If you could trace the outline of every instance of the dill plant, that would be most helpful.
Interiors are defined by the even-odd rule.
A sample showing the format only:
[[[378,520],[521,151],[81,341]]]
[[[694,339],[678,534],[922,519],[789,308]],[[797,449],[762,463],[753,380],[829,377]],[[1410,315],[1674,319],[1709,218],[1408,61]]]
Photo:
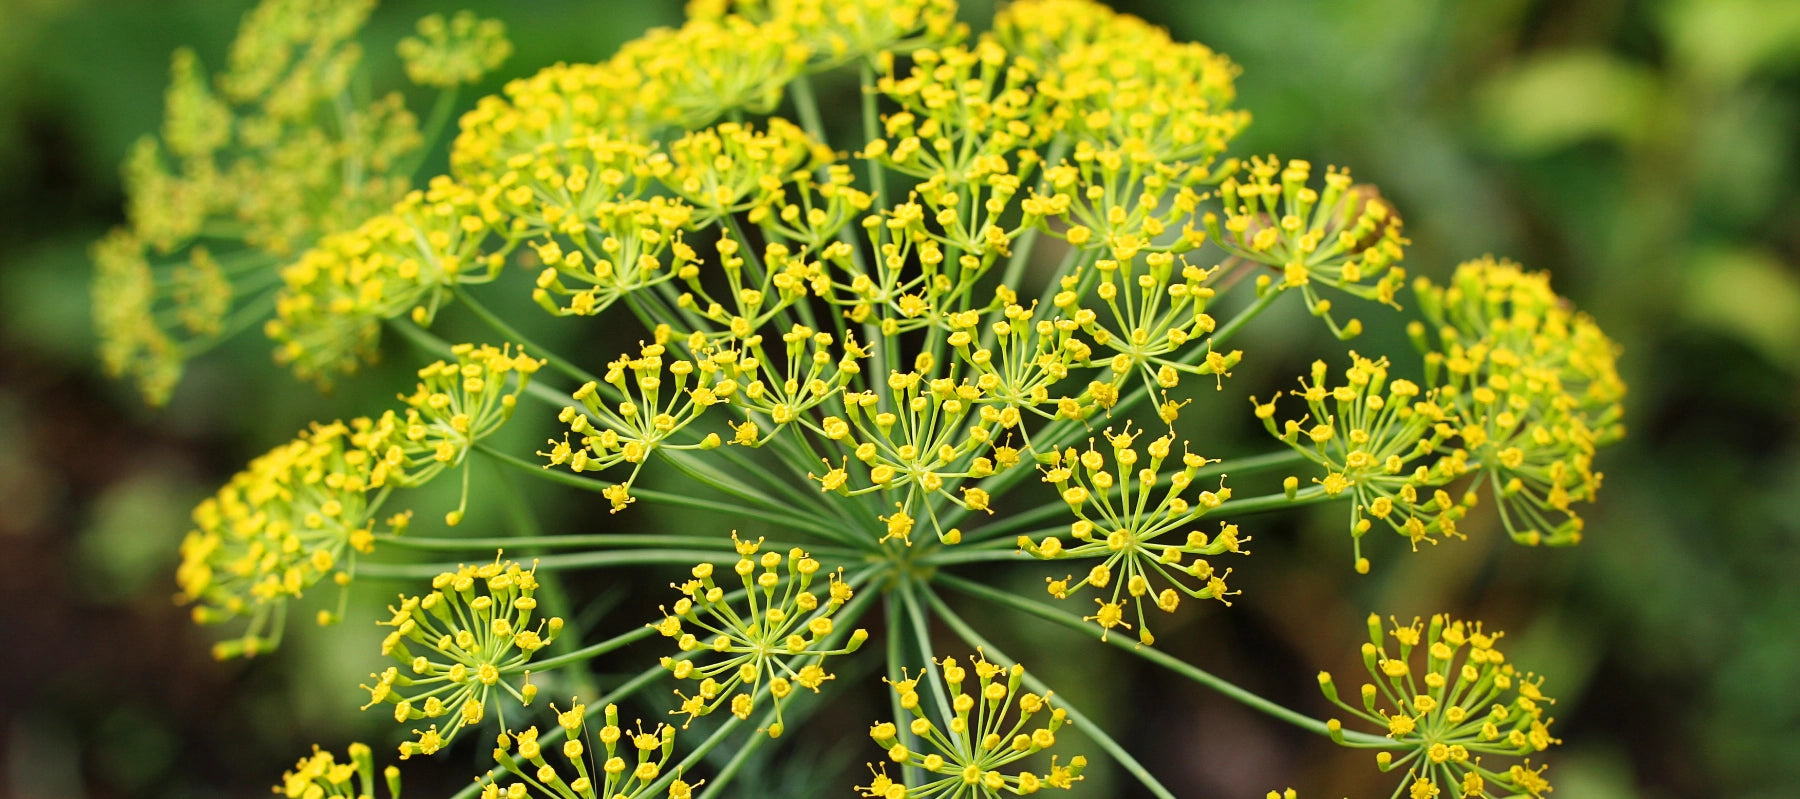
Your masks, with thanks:
[[[1369,622],[1368,680],[1346,701],[1326,672],[1318,682],[1343,719],[1316,719],[1267,701],[1154,648],[1161,619],[1255,600],[1230,587],[1258,515],[1319,503],[1346,505],[1352,567],[1370,571],[1364,538],[1391,533],[1410,547],[1465,535],[1458,522],[1485,501],[1520,544],[1573,545],[1601,479],[1592,458],[1622,432],[1614,345],[1533,271],[1488,257],[1407,285],[1402,216],[1372,187],[1300,160],[1228,155],[1250,115],[1234,107],[1235,63],[1089,0],[1015,0],[974,34],[950,0],[696,0],[681,28],[652,30],[603,62],[556,65],[510,82],[456,119],[447,175],[418,176],[428,143],[451,126],[457,88],[499,67],[511,51],[500,23],[466,14],[428,17],[397,47],[412,81],[444,90],[422,125],[396,95],[366,100],[353,87],[370,0],[265,0],[247,15],[224,68],[209,75],[192,51],[174,55],[165,124],[125,164],[129,222],[95,245],[94,307],[106,366],[162,404],[190,358],[257,325],[298,377],[326,387],[369,364],[383,335],[399,335],[439,357],[395,406],[312,427],[260,457],[195,510],[177,579],[197,622],[230,626],[218,657],[268,655],[305,594],[361,578],[408,580],[379,651],[393,662],[362,687],[410,735],[398,757],[426,756],[476,732],[497,744],[465,796],[625,797],[722,795],[764,741],[790,733],[789,717],[832,692],[876,689],[837,678],[841,663],[866,658],[884,670],[892,714],[872,724],[865,797],[966,797],[1077,789],[1090,758],[1108,758],[1159,797],[1171,792],[1104,730],[985,639],[944,600],[953,594],[1086,633],[1341,745],[1373,750],[1402,797],[1542,795],[1550,790],[1539,754],[1555,744],[1542,677],[1514,666],[1478,621]],[[1422,318],[1404,324],[1417,352],[1325,354],[1293,389],[1245,407],[1271,434],[1270,451],[1237,455],[1195,448],[1194,388],[1223,391],[1268,307],[1297,302],[1346,342],[1363,330],[1350,305],[1387,319],[1410,300]],[[463,484],[449,527],[492,491],[470,467],[481,459],[597,498],[611,514],[576,536],[514,531],[505,546],[558,552],[527,565],[496,555],[496,536],[408,536],[407,490],[447,475]],[[568,642],[558,573],[628,567],[665,569],[674,582],[658,619],[608,619],[610,638]],[[640,346],[608,360],[544,350],[484,303],[503,291],[525,295],[565,325],[641,325]],[[290,797],[374,795],[373,752],[353,743],[346,763],[315,749],[276,788]],[[682,506],[766,523],[779,539],[635,530],[636,502]],[[589,660],[624,649],[647,665],[635,678],[545,714],[538,686],[590,685]],[[496,448],[488,437],[521,413],[561,428],[536,454]],[[811,85],[819,73],[848,73],[860,82],[860,108],[821,109]],[[622,725],[617,704],[656,690],[676,697],[673,717]],[[444,342],[429,329],[447,309],[487,325],[490,341]],[[1225,477],[1286,471],[1280,492],[1244,497]],[[1041,574],[1047,591],[1020,597],[991,577],[1001,568]],[[457,555],[440,566],[383,564],[389,546]],[[1081,726],[1098,751],[1067,752],[1058,730]],[[640,487],[647,469],[686,480],[679,493]],[[719,746],[738,752],[708,774],[696,765]],[[680,732],[708,716],[723,717],[701,741]],[[953,652],[933,646],[934,626],[962,640]]]

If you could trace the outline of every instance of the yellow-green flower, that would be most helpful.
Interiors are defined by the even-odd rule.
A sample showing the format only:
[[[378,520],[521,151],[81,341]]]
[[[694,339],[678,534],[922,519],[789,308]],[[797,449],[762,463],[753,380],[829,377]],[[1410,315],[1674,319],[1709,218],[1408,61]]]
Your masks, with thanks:
[[[546,799],[638,799],[649,796],[649,788],[659,780],[673,754],[677,732],[673,726],[660,724],[647,733],[639,721],[634,732],[620,726],[617,706],[610,704],[604,708],[604,725],[595,731],[591,739],[585,735],[586,705],[578,704],[558,714],[558,724],[567,735],[560,747],[563,765],[560,769],[548,761],[536,727],[500,734],[494,754],[495,761],[509,770],[518,781],[504,787],[490,774],[482,783],[482,799],[520,799],[533,794]],[[705,782],[689,783],[677,777],[668,784],[667,799],[692,799],[693,791]],[[622,742],[635,752],[634,763],[619,754]],[[588,752],[592,740],[597,740],[605,754]]]
[[[339,763],[332,753],[314,746],[312,754],[299,760],[293,769],[284,773],[281,782],[274,787],[274,792],[290,799],[374,799],[376,786],[372,752],[366,744],[352,742],[346,751],[350,762]],[[383,777],[390,799],[400,799],[400,775],[397,768],[390,765],[383,770]]]
[[[1016,664],[1009,668],[994,665],[977,653],[966,668],[952,656],[937,661],[938,669],[928,669],[919,677],[887,681],[898,697],[900,707],[912,713],[906,730],[920,742],[917,751],[903,743],[896,722],[881,722],[871,728],[870,737],[885,750],[889,761],[926,771],[923,783],[913,785],[893,780],[886,773],[885,763],[873,769],[872,784],[856,788],[862,796],[878,799],[914,799],[922,797],[995,797],[1028,794],[1044,789],[1070,789],[1080,779],[1087,759],[1079,754],[1061,766],[1053,756],[1046,773],[1020,769],[1014,764],[1056,745],[1058,731],[1068,722],[1067,711],[1052,706],[1049,696],[1019,691],[1025,668]],[[948,701],[951,717],[934,719],[927,709],[932,691]],[[920,680],[928,678],[935,683],[921,688]],[[965,688],[973,669],[973,684]]]
[[[410,80],[421,85],[444,87],[475,83],[506,60],[513,48],[506,37],[505,26],[500,20],[478,18],[472,11],[463,10],[447,20],[440,14],[430,14],[417,22],[417,36],[402,39],[397,47]]]
[[[500,713],[501,692],[527,706],[537,694],[527,664],[536,652],[553,643],[564,627],[561,617],[537,618],[535,567],[527,570],[512,561],[496,561],[442,573],[431,579],[432,592],[421,597],[404,597],[385,625],[395,628],[382,640],[382,654],[402,664],[372,675],[369,706],[393,703],[396,722],[448,718],[441,730],[436,722],[400,747],[401,758],[434,753],[465,727],[481,724],[490,710]]]
[[[1216,536],[1192,529],[1181,541],[1169,540],[1232,496],[1226,487],[1186,495],[1198,470],[1209,460],[1189,452],[1180,457],[1183,469],[1165,477],[1160,470],[1172,453],[1173,434],[1153,439],[1145,448],[1150,462],[1140,467],[1140,452],[1133,445],[1137,435],[1127,427],[1119,434],[1107,433],[1114,468],[1107,469],[1107,458],[1091,445],[1085,453],[1071,448],[1044,456],[1044,482],[1051,483],[1077,518],[1068,533],[1077,543],[1066,546],[1058,535],[1035,540],[1020,535],[1019,548],[1043,560],[1102,559],[1082,577],[1047,578],[1049,594],[1061,600],[1088,587],[1110,595],[1095,600],[1099,610],[1085,619],[1096,622],[1107,635],[1116,627],[1132,628],[1125,606],[1128,600],[1135,610],[1139,641],[1147,645],[1155,643],[1143,610],[1147,599],[1163,612],[1174,613],[1183,595],[1229,603],[1226,580],[1231,569],[1217,570],[1207,558],[1226,553],[1249,554],[1240,547],[1250,539],[1239,535],[1236,525],[1222,523]]]
[[[677,679],[698,682],[693,696],[677,690],[682,706],[674,712],[688,716],[688,722],[724,707],[740,720],[750,717],[766,689],[773,702],[776,720],[765,730],[772,738],[782,735],[781,708],[797,687],[818,692],[823,683],[835,677],[823,668],[825,658],[856,651],[867,637],[866,629],[855,629],[844,646],[834,647],[827,642],[834,630],[832,616],[852,597],[852,590],[836,572],[828,573],[829,585],[823,597],[810,590],[821,565],[801,550],[758,553],[762,540],[740,540],[732,533],[739,559],[733,569],[743,585],[742,604],[713,581],[714,569],[709,562],[693,567],[693,579],[676,586],[684,595],[653,628],[676,643],[684,656],[663,658],[661,662]]]
[[[1495,646],[1503,633],[1486,631],[1482,625],[1435,614],[1426,625],[1417,619],[1384,632],[1379,616],[1368,617],[1370,642],[1362,646],[1362,657],[1371,680],[1360,688],[1360,708],[1341,700],[1330,673],[1320,672],[1318,681],[1327,698],[1344,711],[1384,733],[1390,745],[1356,744],[1363,748],[1379,748],[1375,761],[1383,771],[1406,768],[1402,789],[1427,798],[1454,791],[1458,797],[1542,796],[1551,790],[1540,766],[1533,768],[1529,757],[1561,742],[1550,734],[1546,706],[1555,702],[1540,691],[1544,678],[1516,669]],[[1334,719],[1327,724],[1335,740],[1343,744],[1342,723]]]

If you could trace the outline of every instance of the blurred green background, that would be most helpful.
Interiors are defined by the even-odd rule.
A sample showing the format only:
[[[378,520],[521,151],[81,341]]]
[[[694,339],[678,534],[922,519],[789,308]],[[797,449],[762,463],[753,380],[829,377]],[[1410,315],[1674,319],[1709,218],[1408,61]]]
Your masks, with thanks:
[[[1237,150],[1347,165],[1395,202],[1408,222],[1410,271],[1443,277],[1458,260],[1493,252],[1554,273],[1557,286],[1624,346],[1631,437],[1599,458],[1608,480],[1578,549],[1524,551],[1473,519],[1471,540],[1410,555],[1387,546],[1369,578],[1349,571],[1340,513],[1256,522],[1257,556],[1239,567],[1245,594],[1234,608],[1188,614],[1161,646],[1292,706],[1325,715],[1311,673],[1350,668],[1363,614],[1459,612],[1510,630],[1512,659],[1549,675],[1562,747],[1550,754],[1559,798],[1798,797],[1800,793],[1800,332],[1800,4],[1788,0],[1223,2],[1119,2],[1118,6],[1228,53],[1243,66],[1239,100],[1256,118]],[[0,796],[257,796],[313,742],[388,741],[393,724],[358,711],[357,681],[374,666],[374,630],[358,623],[291,636],[280,656],[251,663],[212,663],[208,636],[171,603],[173,561],[189,507],[247,460],[313,419],[356,414],[401,388],[395,369],[321,396],[274,367],[255,333],[196,362],[170,408],[156,413],[98,374],[88,312],[86,245],[122,217],[117,167],[132,139],[158,125],[169,51],[185,43],[218,64],[247,1],[235,0],[0,0],[0,564]],[[1393,783],[1363,757],[1289,730],[1128,658],[1022,624],[995,637],[1123,739],[1182,796],[1251,797],[1290,784],[1307,797],[1387,795]],[[518,52],[483,91],[556,60],[598,60],[644,28],[678,20],[676,2],[395,2],[384,3],[363,37],[378,88],[401,86],[391,46],[425,12],[467,6],[506,20]],[[1240,394],[1284,383],[1318,340],[1304,315],[1267,324],[1262,335],[1295,351],[1243,369],[1212,413],[1247,417]],[[531,495],[568,525],[622,524],[585,498]],[[472,772],[408,767],[409,796],[465,785]],[[798,743],[779,751],[790,762],[854,766],[875,751],[813,751]],[[1082,795],[1128,796],[1132,787],[1097,767]],[[391,587],[358,591],[367,619]],[[637,524],[688,524],[638,509]],[[805,794],[802,771],[772,796]],[[818,787],[822,795],[848,795],[843,782]]]

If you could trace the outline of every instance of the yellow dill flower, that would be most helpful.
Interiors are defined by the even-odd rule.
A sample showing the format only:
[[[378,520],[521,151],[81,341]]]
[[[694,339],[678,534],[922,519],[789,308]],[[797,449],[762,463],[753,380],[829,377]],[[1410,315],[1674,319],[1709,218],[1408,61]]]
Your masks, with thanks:
[[[701,416],[707,408],[725,402],[737,386],[721,378],[721,368],[710,359],[672,360],[665,365],[665,345],[657,343],[642,346],[638,357],[623,356],[609,364],[602,383],[587,382],[572,395],[584,408],[565,407],[558,418],[581,438],[578,446],[550,439],[551,451],[537,453],[549,458],[549,466],[567,464],[572,471],[597,471],[623,463],[631,464],[632,474],[606,492],[615,513],[633,501],[628,492],[643,464],[659,449],[711,449],[721,444],[718,434],[708,434],[700,443],[678,444],[671,439]],[[665,374],[673,381],[665,386]]]
[[[264,329],[277,343],[276,358],[303,378],[328,386],[337,374],[351,373],[374,354],[382,321],[409,313],[415,322],[428,323],[452,283],[482,283],[494,278],[505,261],[502,254],[482,252],[498,212],[476,192],[440,175],[426,191],[411,192],[388,212],[371,218],[352,231],[329,236],[282,271],[284,286],[276,304],[276,316]]]
[[[596,315],[630,293],[698,272],[698,254],[683,241],[683,233],[691,227],[695,209],[679,200],[654,197],[648,200],[604,201],[592,210],[592,226],[571,215],[559,232],[570,235],[576,243],[566,249],[555,237],[534,245],[537,256],[545,265],[532,296],[539,305],[555,315]],[[564,279],[586,286],[571,288]]]
[[[505,25],[501,20],[479,18],[472,11],[462,10],[447,20],[439,13],[420,18],[416,26],[418,36],[403,38],[397,46],[409,79],[416,84],[448,88],[477,82],[487,73],[495,69],[512,54],[512,43],[506,38]]]
[[[839,396],[862,372],[862,362],[868,354],[851,336],[838,348],[832,335],[797,323],[780,336],[782,348],[775,348],[761,335],[750,335],[734,342],[742,349],[712,351],[706,358],[722,370],[727,379],[720,382],[719,393],[751,420],[769,425],[769,434],[736,444],[758,447],[789,425],[797,422],[827,437],[826,427],[814,422],[807,412]]]
[[[984,330],[982,315],[975,311],[953,313],[946,316],[947,343],[956,349],[960,362],[966,364],[975,375],[975,384],[982,389],[981,403],[998,408],[1003,429],[1017,429],[1028,445],[1030,441],[1028,429],[1018,421],[1020,414],[1028,412],[1046,418],[1084,419],[1093,409],[1077,402],[1072,412],[1058,407],[1066,397],[1052,398],[1050,388],[1068,377],[1071,370],[1087,364],[1092,359],[1092,348],[1076,336],[1080,325],[1072,319],[1059,317],[1034,319],[1037,305],[1020,306],[1011,290],[1001,286]],[[984,333],[991,335],[992,345],[985,344]]]
[[[1137,375],[1147,389],[1166,391],[1178,387],[1181,374],[1212,375],[1219,386],[1242,359],[1242,350],[1215,352],[1207,341],[1207,355],[1194,364],[1181,359],[1216,329],[1216,320],[1205,311],[1216,291],[1209,285],[1218,270],[1198,268],[1167,252],[1150,252],[1138,264],[1135,254],[1122,260],[1096,259],[1091,274],[1080,271],[1064,277],[1051,303],[1092,339],[1099,352],[1091,354],[1087,366],[1103,366],[1110,371],[1110,384],[1119,385]],[[1087,307],[1104,305],[1103,313]]]
[[[289,799],[323,799],[340,797],[344,799],[375,799],[375,775],[371,750],[366,744],[352,742],[347,749],[348,762],[339,763],[331,752],[314,746],[312,755],[300,759],[292,770],[285,772],[273,791]],[[400,799],[400,773],[395,766],[387,766],[382,777],[391,799]]]
[[[460,118],[459,133],[451,146],[450,161],[453,174],[460,180],[481,186],[491,183],[512,187],[503,175],[516,172],[564,148],[578,149],[595,139],[631,138],[651,133],[657,125],[645,119],[648,111],[637,97],[642,77],[627,64],[607,62],[591,64],[555,64],[529,77],[508,81],[501,95],[487,95]],[[533,170],[525,169],[520,175],[529,177]]]
[[[676,586],[683,595],[658,623],[649,626],[675,641],[683,656],[662,658],[661,663],[678,679],[698,682],[693,695],[675,691],[682,703],[672,714],[687,715],[687,722],[725,707],[739,719],[748,719],[766,690],[773,703],[776,720],[765,730],[771,738],[782,735],[781,707],[797,687],[818,692],[822,683],[835,677],[821,666],[827,657],[855,652],[867,638],[867,630],[855,629],[844,646],[833,648],[827,642],[834,629],[832,617],[852,596],[852,589],[841,580],[841,572],[830,572],[824,598],[810,590],[821,565],[797,547],[786,554],[759,551],[762,540],[740,540],[734,531],[732,536],[739,559],[733,568],[743,586],[741,611],[737,598],[715,583],[713,564],[703,562],[692,569],[693,579]]]
[[[682,275],[690,290],[678,296],[675,304],[679,308],[693,311],[715,325],[716,329],[699,331],[712,338],[747,340],[754,337],[753,332],[769,324],[797,303],[803,301],[814,288],[824,288],[828,279],[822,264],[780,242],[768,242],[760,257],[741,249],[738,240],[728,233],[722,233],[716,244],[719,269],[725,275],[726,287],[716,294],[705,286],[702,279],[713,277],[697,268],[685,269]]]
[[[737,110],[767,115],[781,102],[785,88],[805,67],[811,53],[792,26],[777,19],[760,25],[739,15],[692,19],[678,29],[659,29],[624,45],[610,63],[616,68],[625,68],[643,76],[638,98],[656,119],[684,129],[698,128]]]
[[[116,229],[95,244],[90,252],[96,266],[92,291],[93,311],[103,367],[111,376],[131,378],[151,405],[165,404],[180,376],[185,358],[184,347],[155,319],[159,292],[153,270],[144,257],[142,245],[128,229]]]
[[[759,22],[776,22],[793,28],[811,54],[810,70],[825,70],[853,60],[891,56],[926,47],[952,43],[966,34],[966,27],[957,22],[955,0],[692,0],[687,8],[689,18],[718,20],[729,11]]]
[[[1485,258],[1460,265],[1447,288],[1421,280],[1418,285],[1422,311],[1437,329],[1437,345],[1429,344],[1423,324],[1413,327],[1414,340],[1425,350],[1427,381],[1438,386],[1448,415],[1447,425],[1495,493],[1505,527],[1515,540],[1528,544],[1572,544],[1580,541],[1583,523],[1570,504],[1593,499],[1603,478],[1591,463],[1598,448],[1623,437],[1621,400],[1626,390],[1615,369],[1616,347],[1589,317],[1576,312],[1550,289],[1548,273],[1528,273],[1514,263]]]
[[[1087,0],[1028,0],[1012,3],[995,16],[995,36],[1011,52],[1041,64],[1045,76],[1039,89],[1057,100],[1056,111],[1068,133],[1097,150],[1117,150],[1136,163],[1204,169],[1250,121],[1248,113],[1231,109],[1238,66],[1201,44],[1174,42],[1165,30]]]
[[[897,513],[881,540],[900,538],[910,545],[913,514],[924,512],[941,540],[955,539],[960,533],[942,530],[936,511],[940,499],[969,509],[967,492],[960,498],[951,490],[964,480],[984,478],[1018,463],[1018,451],[995,440],[1018,421],[1017,414],[1006,415],[995,405],[982,402],[984,392],[975,381],[957,378],[954,364],[945,376],[937,377],[929,356],[921,356],[914,371],[889,373],[884,391],[844,392],[843,397],[844,417],[828,416],[818,424],[818,431],[865,468],[857,471],[863,485],[839,491],[852,496],[875,492],[898,493]]]
[[[755,125],[729,121],[689,133],[669,145],[670,170],[660,176],[665,185],[695,207],[707,212],[697,220],[696,227],[705,226],[734,213],[748,212],[751,224],[760,222],[758,207],[767,215],[767,206],[793,173],[806,172],[835,159],[832,151],[787,120],[774,116],[759,131]]]
[[[1368,617],[1370,642],[1362,646],[1362,657],[1372,681],[1362,686],[1360,708],[1341,700],[1330,673],[1320,672],[1319,683],[1327,698],[1344,711],[1382,731],[1392,743],[1376,754],[1381,770],[1408,769],[1402,787],[1416,796],[1435,796],[1454,789],[1460,797],[1541,796],[1551,790],[1539,767],[1533,770],[1528,759],[1502,770],[1483,763],[1483,756],[1503,760],[1528,757],[1561,742],[1548,732],[1553,720],[1545,717],[1546,706],[1555,702],[1541,692],[1543,678],[1516,669],[1495,646],[1503,633],[1486,631],[1482,625],[1435,614],[1426,625],[1419,620],[1384,631],[1379,616]],[[1333,718],[1327,725],[1334,739],[1343,744],[1342,723]]]
[[[536,726],[520,732],[503,732],[493,753],[496,762],[508,769],[519,781],[503,787],[491,773],[482,781],[482,799],[521,799],[532,794],[549,799],[641,799],[661,776],[673,754],[677,731],[670,725],[659,724],[648,733],[638,721],[634,732],[620,726],[617,705],[608,704],[604,710],[604,723],[591,737],[584,735],[586,706],[575,703],[571,709],[558,713],[558,723],[567,735],[560,747],[564,768],[553,767],[545,756]],[[688,783],[677,776],[667,788],[668,799],[691,799],[693,790],[705,782]],[[634,763],[619,754],[622,742],[636,752]],[[605,754],[589,753],[590,740],[597,740]],[[574,768],[573,780],[563,777],[569,765]]]
[[[1241,183],[1236,175],[1226,178],[1219,189],[1224,215],[1222,225],[1217,214],[1208,212],[1203,220],[1214,241],[1234,255],[1281,269],[1281,289],[1302,288],[1308,307],[1342,337],[1354,336],[1361,328],[1356,319],[1340,327],[1331,316],[1329,301],[1318,298],[1311,285],[1317,282],[1360,297],[1395,306],[1395,295],[1404,282],[1405,272],[1398,265],[1409,241],[1401,236],[1402,219],[1372,186],[1353,186],[1347,169],[1328,168],[1323,193],[1308,185],[1312,167],[1307,161],[1252,158]]]
[[[1441,488],[1467,473],[1468,462],[1444,445],[1452,435],[1437,390],[1426,390],[1408,379],[1388,380],[1388,359],[1371,360],[1353,353],[1342,385],[1328,388],[1325,362],[1314,362],[1310,383],[1302,378],[1302,390],[1289,393],[1305,401],[1311,414],[1276,425],[1274,403],[1252,403],[1268,431],[1325,470],[1325,477],[1313,479],[1330,495],[1348,492],[1353,500],[1350,524],[1356,568],[1366,573],[1369,566],[1360,549],[1361,539],[1378,522],[1384,522],[1395,532],[1408,538],[1415,552],[1420,542],[1436,543],[1436,535],[1462,537],[1456,525],[1477,499],[1472,491],[1457,499]]]
[[[431,580],[432,592],[422,597],[403,596],[391,619],[380,624],[395,628],[382,640],[382,654],[402,664],[372,675],[369,706],[393,703],[396,722],[448,718],[441,730],[436,722],[426,731],[413,730],[420,738],[400,745],[401,759],[417,754],[430,755],[449,743],[462,728],[481,724],[490,708],[500,714],[499,691],[528,706],[536,694],[527,664],[535,653],[553,642],[563,629],[562,618],[533,619],[537,604],[535,571],[497,558],[494,562],[441,573]],[[523,678],[517,688],[513,678]]]
[[[255,459],[192,512],[195,526],[181,543],[182,561],[176,573],[182,603],[193,603],[195,621],[212,624],[248,615],[250,623],[241,637],[216,645],[216,657],[254,656],[279,644],[287,599],[297,597],[329,574],[341,586],[349,581],[356,554],[372,551],[375,518],[388,493],[376,486],[382,440],[373,421],[361,417],[349,423],[316,424],[293,440]],[[389,522],[395,527],[406,525],[404,513]]]
[[[511,417],[520,396],[544,361],[527,356],[522,348],[515,357],[509,344],[503,348],[459,344],[451,347],[457,362],[439,361],[419,370],[420,383],[412,394],[400,397],[406,405],[404,420],[384,417],[384,422],[400,425],[394,443],[382,455],[387,474],[377,474],[377,486],[385,479],[400,485],[419,485],[429,480],[445,467],[466,466],[466,456],[476,443],[492,434]],[[461,504],[446,519],[453,526],[460,521],[467,503],[466,483]]]
[[[919,797],[999,797],[1005,794],[1029,794],[1046,788],[1067,789],[1080,780],[1087,758],[1077,755],[1061,766],[1053,756],[1047,774],[1008,768],[1024,759],[1055,746],[1058,732],[1069,721],[1065,710],[1053,707],[1049,696],[1019,691],[1025,668],[1016,664],[1009,668],[994,665],[977,653],[966,668],[954,658],[945,657],[919,678],[886,679],[899,698],[899,705],[913,714],[906,729],[920,742],[921,752],[902,744],[897,723],[883,722],[871,727],[870,736],[893,763],[922,769],[929,774],[921,785],[897,783],[886,775],[885,763],[873,769],[872,785],[857,787],[862,796],[880,799],[913,799]],[[952,717],[934,719],[925,707],[930,703],[923,694],[937,691],[948,698]],[[938,684],[921,689],[918,683],[927,677]],[[965,690],[971,668],[976,679]],[[1048,715],[1036,726],[1033,720]]]
[[[1107,635],[1116,627],[1132,628],[1125,606],[1128,600],[1135,610],[1139,640],[1146,645],[1155,643],[1143,610],[1146,599],[1165,612],[1174,612],[1183,595],[1198,599],[1216,599],[1229,605],[1226,580],[1231,569],[1217,570],[1206,558],[1226,553],[1249,554],[1240,547],[1250,539],[1239,536],[1236,525],[1223,524],[1215,536],[1191,530],[1180,543],[1161,539],[1185,528],[1230,498],[1231,489],[1205,490],[1186,498],[1196,472],[1209,461],[1189,452],[1181,456],[1182,469],[1166,477],[1159,472],[1172,451],[1173,434],[1158,437],[1145,447],[1150,462],[1139,468],[1140,452],[1133,446],[1136,436],[1127,425],[1121,433],[1106,432],[1114,468],[1106,469],[1107,458],[1091,445],[1083,454],[1072,448],[1042,456],[1045,482],[1053,484],[1077,518],[1069,530],[1076,543],[1068,547],[1054,534],[1037,541],[1020,535],[1018,547],[1039,559],[1100,558],[1082,578],[1048,579],[1048,591],[1059,600],[1088,587],[1111,594],[1095,600],[1099,611],[1085,619],[1096,622]],[[1166,478],[1167,486],[1159,499],[1151,499]]]

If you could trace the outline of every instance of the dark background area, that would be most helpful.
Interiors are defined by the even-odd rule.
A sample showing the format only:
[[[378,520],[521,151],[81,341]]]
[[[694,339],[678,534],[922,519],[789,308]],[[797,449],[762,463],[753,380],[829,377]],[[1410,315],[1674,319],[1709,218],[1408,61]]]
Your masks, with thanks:
[[[1291,519],[1257,519],[1255,554],[1233,575],[1245,594],[1233,608],[1184,613],[1158,637],[1163,648],[1291,706],[1325,716],[1311,676],[1321,667],[1349,674],[1366,612],[1411,616],[1446,609],[1507,629],[1511,659],[1547,675],[1563,746],[1550,754],[1558,798],[1800,796],[1800,440],[1800,158],[1800,4],[1778,0],[1499,2],[1373,0],[1339,3],[1119,2],[1119,6],[1229,54],[1243,67],[1238,96],[1256,120],[1234,150],[1348,165],[1392,200],[1407,220],[1409,271],[1443,278],[1457,261],[1489,252],[1554,272],[1556,286],[1625,346],[1629,439],[1599,457],[1607,478],[1580,548],[1532,551],[1508,544],[1483,514],[1470,519],[1470,539],[1410,554],[1388,541],[1368,578],[1350,572],[1340,508]],[[255,332],[196,362],[169,408],[154,412],[98,371],[88,311],[87,244],[122,217],[117,167],[133,138],[158,126],[169,52],[184,43],[219,64],[246,1],[205,0],[0,0],[0,565],[0,796],[257,796],[312,743],[389,742],[395,727],[380,712],[357,713],[379,633],[359,622],[290,636],[279,656],[250,663],[210,661],[209,636],[172,603],[174,554],[191,506],[247,461],[312,420],[357,414],[402,388],[404,369],[364,377],[325,397],[276,368]],[[1005,651],[1033,664],[1184,796],[1251,797],[1291,784],[1305,797],[1386,795],[1394,784],[1364,757],[1282,726],[1134,659],[970,606]],[[678,20],[676,3],[492,1],[462,4],[506,20],[518,52],[479,93],[557,60],[599,60],[648,27]],[[1248,415],[1242,395],[1283,385],[1320,350],[1317,323],[1298,314],[1259,321],[1262,347],[1221,393],[1183,417],[1216,413],[1230,432]],[[383,4],[362,37],[378,89],[401,86],[391,46],[424,12],[462,8],[409,0]],[[532,501],[565,529],[698,524],[636,505],[629,516],[533,486]],[[796,785],[810,764],[861,771],[864,715],[854,702],[828,722],[856,744],[830,749],[797,733],[782,751]],[[449,764],[408,765],[409,795],[431,797],[473,775]],[[1128,796],[1129,784],[1097,764],[1081,795]],[[358,585],[351,620],[373,617],[393,587]],[[1223,431],[1208,455],[1268,445]],[[628,587],[580,584],[582,597],[613,598]],[[396,342],[388,357],[404,364],[420,357]],[[519,446],[545,431],[514,425]],[[1020,573],[1023,590],[1041,592],[1041,577]],[[848,778],[818,792],[848,796]]]

